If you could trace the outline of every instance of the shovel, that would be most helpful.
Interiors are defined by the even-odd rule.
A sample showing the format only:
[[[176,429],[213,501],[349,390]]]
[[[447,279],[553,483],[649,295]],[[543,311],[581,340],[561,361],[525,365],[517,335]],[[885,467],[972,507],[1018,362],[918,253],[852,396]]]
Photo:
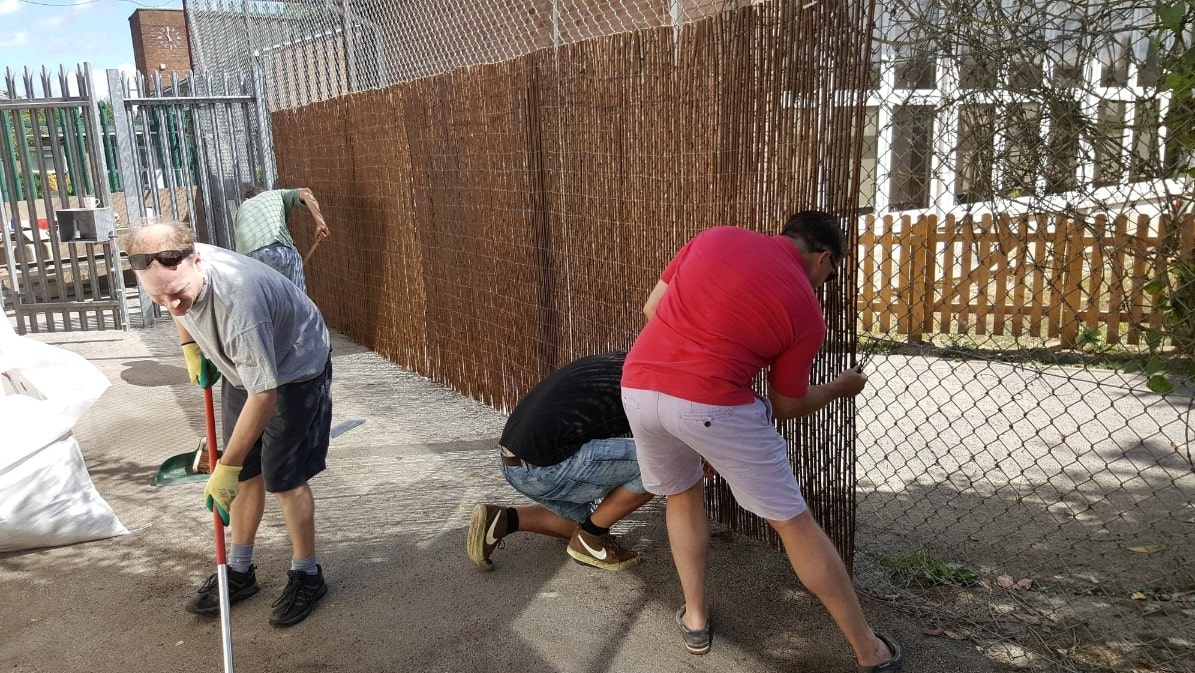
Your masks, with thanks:
[[[162,463],[154,477],[154,486],[165,486],[207,480],[210,475],[209,471],[200,471],[195,463],[209,445],[206,439],[199,446],[197,450],[189,451],[171,456]],[[340,422],[330,429],[330,439],[334,439],[343,434],[363,424],[366,419],[362,418],[351,418]]]
[[[233,673],[233,665],[229,602],[228,575],[224,531],[224,527],[218,511],[213,507],[219,598],[223,660],[225,673]],[[213,394],[210,386],[204,389],[207,442],[209,449],[209,463],[211,471],[215,470],[218,460]]]

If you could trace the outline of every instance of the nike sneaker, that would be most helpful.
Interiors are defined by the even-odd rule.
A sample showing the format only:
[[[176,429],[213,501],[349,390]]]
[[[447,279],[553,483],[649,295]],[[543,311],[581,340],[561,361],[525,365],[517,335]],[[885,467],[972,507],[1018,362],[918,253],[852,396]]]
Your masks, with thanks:
[[[481,570],[489,571],[493,570],[493,563],[488,559],[501,540],[507,533],[508,526],[506,508],[488,504],[477,504],[473,510],[467,540],[467,554]]]
[[[621,570],[636,565],[640,560],[638,555],[635,551],[626,549],[621,546],[613,535],[595,536],[588,533],[582,529],[578,529],[571,538],[566,551],[576,562],[607,570]]]

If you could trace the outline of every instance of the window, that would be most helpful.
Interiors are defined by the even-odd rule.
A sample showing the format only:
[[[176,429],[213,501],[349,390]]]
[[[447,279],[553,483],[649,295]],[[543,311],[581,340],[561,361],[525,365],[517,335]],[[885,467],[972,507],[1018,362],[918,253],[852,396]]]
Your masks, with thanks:
[[[993,197],[992,176],[994,161],[994,137],[996,122],[995,105],[963,105],[960,110],[958,136],[956,198],[959,203],[973,203],[987,201]]]
[[[1093,184],[1103,186],[1119,184],[1125,172],[1123,138],[1125,103],[1120,101],[1103,101],[1099,104],[1096,125],[1096,132],[1092,141],[1095,146],[1095,165]]]
[[[1042,152],[1042,140],[1040,136],[1041,122],[1040,105],[1033,103],[1008,105],[1005,109],[1006,121],[1003,130],[1005,137],[1005,149],[1002,165],[1003,180],[1001,186],[1001,194],[1008,198],[1018,198],[1036,194],[1036,180]]]
[[[891,182],[891,206],[897,210],[928,207],[933,123],[933,108],[929,106],[902,105],[895,108],[893,116],[893,128]]]

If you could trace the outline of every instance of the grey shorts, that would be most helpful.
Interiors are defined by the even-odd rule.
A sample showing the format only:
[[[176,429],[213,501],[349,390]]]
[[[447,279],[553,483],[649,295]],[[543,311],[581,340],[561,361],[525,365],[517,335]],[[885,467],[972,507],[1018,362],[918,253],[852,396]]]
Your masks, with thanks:
[[[787,444],[772,424],[770,406],[762,398],[745,405],[721,406],[698,403],[652,391],[623,387],[622,400],[636,442],[638,458],[644,484],[651,493],[670,496],[686,491],[703,479],[702,458],[726,480],[739,506],[767,520],[785,521],[805,512],[807,507],[788,458]]]
[[[272,493],[284,492],[300,486],[326,468],[326,458],[329,444],[332,407],[330,392],[332,370],[330,354],[324,372],[312,379],[278,386],[275,413],[246,457],[239,478],[243,482],[262,474],[266,491]],[[226,446],[248,396],[247,391],[230,384],[227,379],[223,379],[222,396],[222,418],[223,442]]]
[[[286,277],[306,294],[306,290],[302,258],[298,251],[293,247],[280,243],[274,243],[249,252],[248,256],[264,263],[277,271]]]

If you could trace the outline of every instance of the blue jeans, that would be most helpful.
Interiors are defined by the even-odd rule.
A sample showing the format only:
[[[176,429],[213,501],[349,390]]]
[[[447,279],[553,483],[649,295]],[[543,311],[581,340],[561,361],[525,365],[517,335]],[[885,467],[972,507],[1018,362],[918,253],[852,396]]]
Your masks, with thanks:
[[[284,275],[302,291],[306,294],[306,290],[302,259],[297,249],[281,243],[272,243],[272,244],[259,248],[248,253],[249,256],[262,262]]]
[[[645,493],[636,457],[634,440],[629,438],[591,440],[571,457],[556,465],[541,467],[524,462],[521,466],[502,466],[503,474],[510,485],[540,505],[564,518],[581,522],[595,510],[600,500],[617,486],[636,493]]]

